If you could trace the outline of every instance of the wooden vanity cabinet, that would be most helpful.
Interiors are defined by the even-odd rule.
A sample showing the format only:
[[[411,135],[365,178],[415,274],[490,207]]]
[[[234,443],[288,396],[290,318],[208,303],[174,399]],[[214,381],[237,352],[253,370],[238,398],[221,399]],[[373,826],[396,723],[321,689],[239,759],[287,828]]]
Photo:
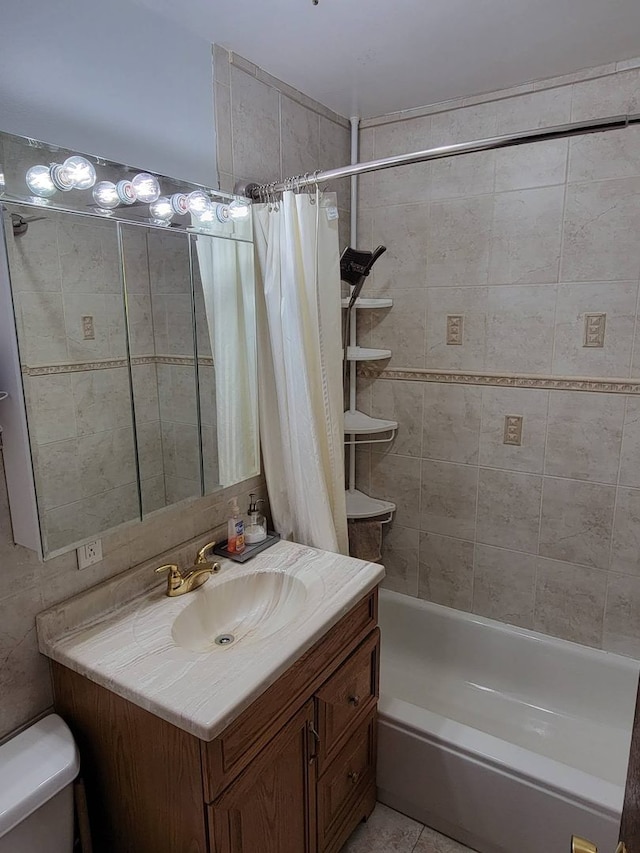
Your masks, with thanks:
[[[78,742],[96,853],[271,853],[337,853],[358,823],[369,815],[375,805],[376,723],[379,670],[379,631],[377,627],[377,589],[368,594],[213,741],[204,742],[59,664],[52,664],[56,711],[68,722]]]

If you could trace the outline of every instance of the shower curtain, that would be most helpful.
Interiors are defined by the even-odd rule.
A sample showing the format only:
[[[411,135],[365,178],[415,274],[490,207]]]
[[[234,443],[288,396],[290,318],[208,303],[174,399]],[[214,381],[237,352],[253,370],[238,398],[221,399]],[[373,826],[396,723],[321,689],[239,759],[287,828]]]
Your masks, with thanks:
[[[337,206],[334,194],[297,195],[287,190],[278,207],[254,204],[254,217],[258,291],[257,304],[259,368],[259,414],[262,451],[271,509],[276,528],[287,538],[330,551],[348,554],[347,527],[345,499],[340,285]]]
[[[197,236],[196,248],[215,369],[216,388],[215,392],[219,482],[223,487],[254,477],[259,472],[259,443],[257,431],[257,381],[254,368],[256,360],[254,282],[253,257],[246,244],[239,244],[235,241],[211,236]]]

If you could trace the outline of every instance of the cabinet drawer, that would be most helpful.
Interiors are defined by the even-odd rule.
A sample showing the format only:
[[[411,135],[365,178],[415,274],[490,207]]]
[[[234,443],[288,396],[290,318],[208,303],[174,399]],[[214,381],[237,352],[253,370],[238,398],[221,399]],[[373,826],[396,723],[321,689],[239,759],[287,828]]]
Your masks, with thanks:
[[[318,754],[320,775],[338,751],[354,726],[375,708],[378,696],[379,670],[379,644],[380,632],[377,628],[323,685],[316,693],[320,744]]]
[[[343,662],[377,624],[377,588],[362,599],[317,643],[300,658],[218,737],[210,742],[202,742],[202,754],[205,800],[210,803],[228,786],[270,741],[292,716]]]
[[[348,835],[351,829],[347,826],[351,817],[354,828],[363,816],[353,808],[375,781],[376,743],[376,712],[374,711],[359,726],[320,778],[318,785],[318,846],[321,851],[330,845],[335,834]]]

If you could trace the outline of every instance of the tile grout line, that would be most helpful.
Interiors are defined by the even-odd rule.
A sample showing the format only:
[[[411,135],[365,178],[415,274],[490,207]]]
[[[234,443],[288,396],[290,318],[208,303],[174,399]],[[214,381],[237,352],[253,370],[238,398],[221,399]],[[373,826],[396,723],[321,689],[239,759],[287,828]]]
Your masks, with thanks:
[[[422,824],[420,831],[416,840],[414,844],[411,849],[411,853],[414,853],[424,833],[424,831],[426,827],[426,825]]]

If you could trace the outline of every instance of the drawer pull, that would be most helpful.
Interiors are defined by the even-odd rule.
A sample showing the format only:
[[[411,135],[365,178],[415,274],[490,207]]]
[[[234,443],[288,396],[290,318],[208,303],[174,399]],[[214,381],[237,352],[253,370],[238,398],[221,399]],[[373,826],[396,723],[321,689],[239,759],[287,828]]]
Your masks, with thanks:
[[[360,778],[360,776],[359,772],[349,772],[348,777],[351,781],[353,785],[357,784]]]
[[[358,707],[361,701],[361,698],[357,695],[353,695],[349,697],[349,703],[354,707]]]
[[[313,736],[315,740],[319,745],[320,742],[320,736],[316,729],[311,721],[309,721],[308,726],[310,732]]]

